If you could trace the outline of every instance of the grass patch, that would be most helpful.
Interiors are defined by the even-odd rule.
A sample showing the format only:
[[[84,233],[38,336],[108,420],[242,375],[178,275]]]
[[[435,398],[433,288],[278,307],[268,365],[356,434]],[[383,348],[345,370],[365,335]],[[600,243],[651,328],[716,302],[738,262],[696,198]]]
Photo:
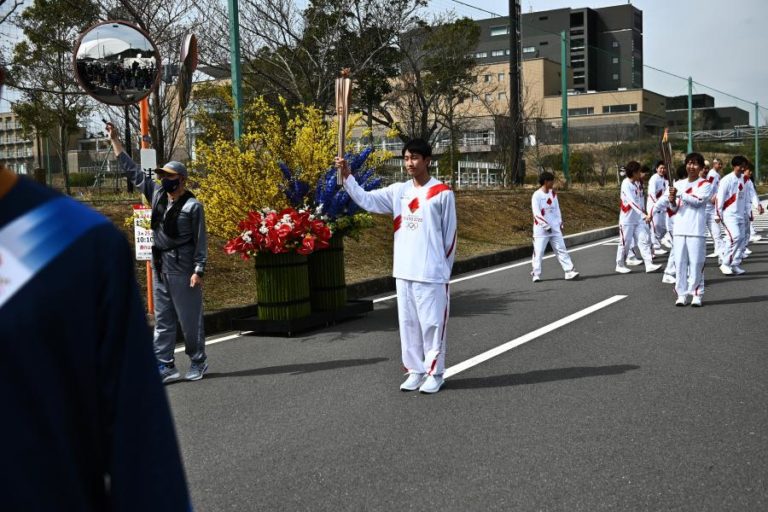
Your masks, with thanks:
[[[534,188],[529,189],[460,191],[456,193],[459,233],[457,259],[464,259],[531,243],[532,223],[530,201]],[[204,292],[205,310],[209,312],[218,309],[249,304],[257,302],[254,261],[243,262],[239,257],[226,255],[223,250],[224,241],[211,236],[209,240],[209,261],[206,274]],[[392,265],[392,217],[375,215],[375,227],[364,232],[358,241],[347,239],[345,243],[346,282],[353,283],[372,278],[391,275]],[[618,192],[615,188],[599,189],[577,189],[558,192],[564,220],[565,235],[616,224],[618,220]],[[125,225],[125,219],[132,214],[131,204],[141,202],[137,195],[135,200],[123,200],[112,202],[97,201],[93,206],[109,217],[126,235],[133,246],[133,228]],[[146,298],[146,274],[144,262],[137,262],[136,267],[138,281]]]

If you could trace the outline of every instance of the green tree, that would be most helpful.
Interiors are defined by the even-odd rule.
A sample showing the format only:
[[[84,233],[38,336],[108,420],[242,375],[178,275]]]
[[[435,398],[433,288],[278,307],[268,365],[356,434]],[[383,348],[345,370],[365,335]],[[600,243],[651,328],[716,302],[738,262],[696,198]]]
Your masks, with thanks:
[[[290,105],[313,105],[328,113],[333,113],[335,100],[335,80],[342,68],[351,68],[351,77],[359,87],[354,100],[362,107],[375,103],[389,90],[386,81],[396,73],[399,58],[396,53],[397,37],[414,23],[416,12],[426,4],[425,0],[310,0],[305,8],[299,8],[294,0],[240,0],[240,26],[244,89],[275,104],[283,97]],[[195,0],[206,19],[206,33],[201,45],[204,63],[229,71],[229,46],[226,5],[219,0]]]
[[[398,45],[402,58],[399,75],[390,94],[379,108],[377,120],[380,124],[398,129],[400,137],[404,140],[417,137],[432,141],[442,126],[454,140],[457,132],[455,112],[456,107],[468,97],[475,61],[469,55],[474,52],[479,36],[479,27],[467,18],[453,21],[437,21],[431,25],[421,24],[418,28],[400,35]]]
[[[90,111],[89,100],[76,84],[72,62],[73,46],[80,32],[97,19],[98,7],[89,0],[81,0],[75,9],[68,0],[35,0],[19,17],[18,24],[23,31],[25,39],[14,47],[11,72],[12,85],[21,91],[23,99],[15,109],[25,115],[24,122],[36,128],[48,128],[52,116],[58,129],[57,152],[61,169],[64,173],[66,190],[70,194],[67,160],[67,143],[70,136],[78,130],[78,122]]]

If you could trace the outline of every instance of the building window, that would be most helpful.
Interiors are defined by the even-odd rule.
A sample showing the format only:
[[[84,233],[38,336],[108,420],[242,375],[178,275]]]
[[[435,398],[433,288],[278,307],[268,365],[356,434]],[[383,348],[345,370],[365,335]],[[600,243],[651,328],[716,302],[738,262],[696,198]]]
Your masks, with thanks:
[[[485,101],[487,102],[491,102],[492,100],[492,94],[488,93],[487,92],[484,96]]]
[[[538,44],[541,46],[545,46],[549,44],[548,41],[542,41]]]
[[[637,104],[622,104],[620,105],[609,105],[602,108],[603,113],[611,113],[632,112],[637,112]]]
[[[497,95],[497,99],[500,101],[505,99],[506,95],[506,93],[504,92],[499,92]]]
[[[475,54],[475,58],[485,58],[488,56],[487,52],[478,52]]]
[[[491,52],[491,56],[493,57],[504,56],[504,51],[503,49],[501,50],[494,50]]]
[[[494,26],[490,28],[490,34],[492,37],[497,36],[501,36],[510,34],[509,33],[509,27],[507,26]]]
[[[505,51],[505,55],[508,56],[509,56],[511,52],[509,51],[511,50],[507,49]]]
[[[584,41],[583,37],[578,39],[572,39],[571,42],[571,50],[583,49],[584,47]]]
[[[619,46],[619,42],[617,41],[613,41],[612,43],[612,47],[614,48],[618,48]]]
[[[594,107],[583,107],[581,108],[576,108],[568,109],[568,116],[575,116],[594,115]]]
[[[505,77],[505,74],[503,73],[499,73],[498,72],[497,77],[498,82],[503,82]]]
[[[613,75],[612,73],[612,79],[616,81],[620,80],[619,79],[619,75],[618,73],[614,73]]]
[[[580,26],[584,25],[584,12],[572,12],[570,15],[570,26]]]
[[[544,21],[548,20],[548,16],[540,16],[539,19],[539,21]]]
[[[613,57],[612,59],[612,63],[614,64],[618,64],[619,62],[619,58],[617,57]]]
[[[535,53],[536,51],[536,47],[530,46],[528,47],[524,47],[522,50],[523,53]]]
[[[486,75],[483,75],[483,82],[489,83],[490,82],[491,82],[492,75],[488,74],[484,74]]]

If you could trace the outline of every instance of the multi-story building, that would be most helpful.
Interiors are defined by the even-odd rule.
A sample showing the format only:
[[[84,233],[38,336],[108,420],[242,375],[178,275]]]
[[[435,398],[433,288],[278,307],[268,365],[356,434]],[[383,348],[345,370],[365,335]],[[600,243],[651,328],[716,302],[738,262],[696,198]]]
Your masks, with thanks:
[[[24,135],[21,125],[13,112],[0,113],[0,161],[6,166],[17,173],[24,174],[31,173],[34,168],[39,161],[34,141]]]
[[[59,148],[58,139],[58,130],[53,130],[51,136],[47,138],[43,133],[38,136],[25,134],[16,114],[12,111],[0,113],[0,161],[10,169],[20,174],[32,174],[35,168],[45,169],[49,173],[60,173],[62,169],[61,161],[58,155]],[[76,147],[76,142],[83,132],[82,128],[76,133],[70,135],[68,142],[67,149]],[[77,168],[69,170],[76,172]]]
[[[737,107],[716,107],[714,97],[706,94],[694,94],[692,96],[693,130],[699,131],[706,130],[719,130],[730,129],[737,126],[744,126],[749,125],[749,112]],[[688,96],[667,97],[666,107],[667,123],[672,131],[686,131],[688,126]]]
[[[629,4],[596,9],[584,8],[574,9],[568,8],[522,14],[521,18],[522,56],[524,60],[544,58],[557,63],[561,63],[561,32],[566,32],[568,66],[573,72],[573,90],[579,92],[627,89],[639,89],[643,87],[643,22],[642,11]],[[475,56],[480,66],[509,60],[509,17],[497,17],[476,21],[481,28],[481,35]]]

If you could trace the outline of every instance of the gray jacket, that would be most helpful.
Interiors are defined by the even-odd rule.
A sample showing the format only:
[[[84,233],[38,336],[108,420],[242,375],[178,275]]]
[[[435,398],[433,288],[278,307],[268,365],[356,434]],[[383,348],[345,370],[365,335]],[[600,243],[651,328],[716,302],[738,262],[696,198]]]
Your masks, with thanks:
[[[167,274],[181,274],[190,275],[195,272],[204,273],[207,260],[207,236],[203,206],[196,198],[190,198],[184,205],[180,212],[178,219],[179,236],[175,238],[168,237],[162,229],[154,230],[154,246],[162,251],[162,273]],[[153,208],[165,193],[160,185],[146,176],[141,166],[132,160],[126,153],[122,152],[118,157],[118,161],[120,168],[142,192]],[[169,202],[167,212],[173,204]]]

